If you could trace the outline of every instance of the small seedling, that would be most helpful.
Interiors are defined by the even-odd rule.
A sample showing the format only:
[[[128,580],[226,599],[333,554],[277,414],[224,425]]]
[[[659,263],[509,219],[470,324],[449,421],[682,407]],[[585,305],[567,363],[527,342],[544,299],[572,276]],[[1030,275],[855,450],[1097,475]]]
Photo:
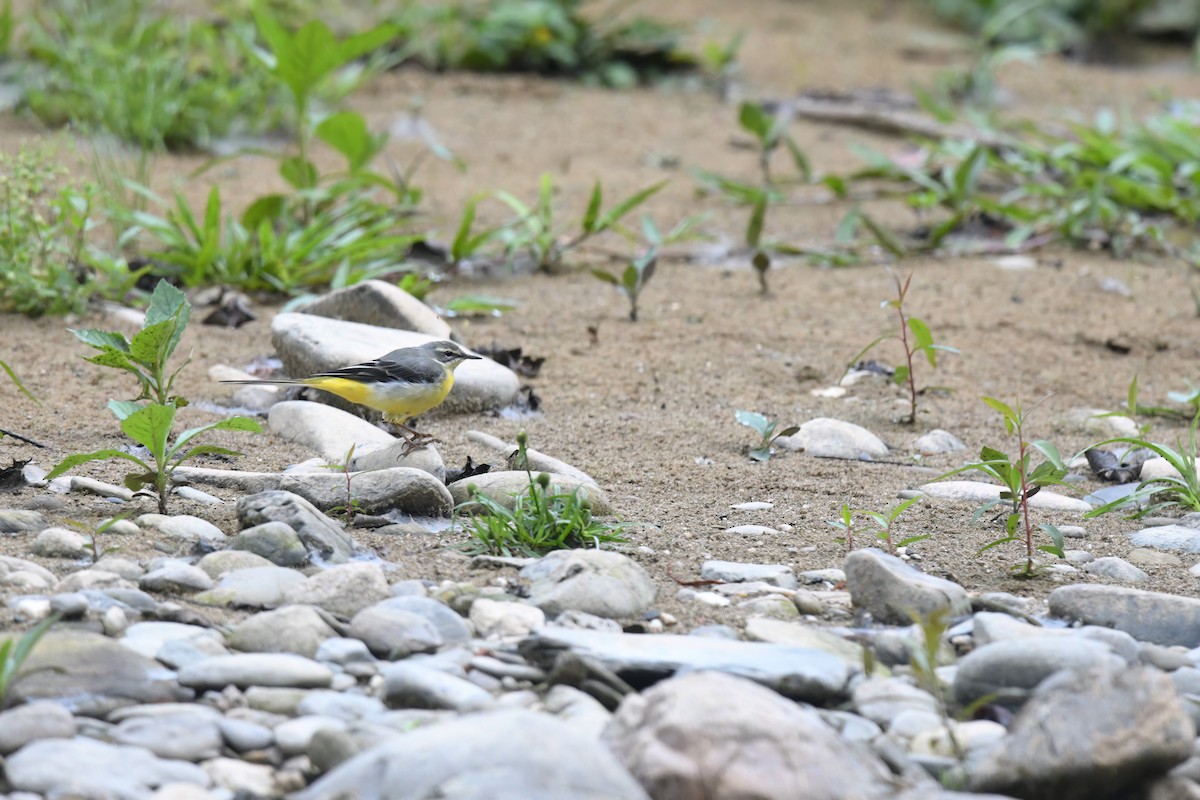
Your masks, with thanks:
[[[889,553],[894,554],[896,547],[903,547],[929,538],[931,534],[923,534],[904,538],[898,542],[893,541],[893,525],[900,516],[912,506],[921,500],[921,495],[904,501],[886,513],[861,509],[854,510],[851,514],[860,514],[867,517],[873,521],[878,529],[875,535],[878,540],[884,543]]]
[[[40,640],[62,617],[58,614],[53,614],[40,622],[34,627],[19,636],[9,636],[0,641],[0,710],[7,708],[11,688],[22,676],[22,671],[25,663]]]
[[[455,515],[462,513],[474,514],[465,529],[473,538],[460,547],[464,552],[475,554],[485,553],[504,556],[539,557],[554,550],[592,546],[598,549],[604,544],[625,542],[620,535],[626,523],[606,523],[595,520],[592,515],[592,507],[585,490],[578,489],[569,493],[550,493],[550,476],[546,473],[533,474],[528,467],[526,432],[522,432],[517,436],[518,450],[514,456],[516,467],[525,469],[529,482],[528,489],[514,496],[512,507],[484,495],[474,486],[469,487],[469,500],[455,508]]]
[[[4,361],[0,359],[0,368],[7,374],[9,378],[19,391],[36,404],[40,406],[40,402],[25,386],[13,369]],[[6,430],[0,429],[0,438],[7,436],[12,436],[23,441],[30,441],[23,437]]]
[[[326,469],[342,472],[345,478],[345,502],[343,506],[330,508],[330,513],[343,512],[346,516],[346,524],[352,527],[356,513],[360,510],[360,504],[358,500],[352,497],[352,479],[354,475],[350,467],[357,444],[351,444],[341,463],[324,465]]]
[[[853,512],[847,504],[843,503],[840,513],[840,519],[834,520],[826,520],[827,525],[843,533],[845,537],[840,537],[836,540],[845,544],[848,552],[854,550],[854,529]]]
[[[697,221],[696,217],[685,219],[664,237],[649,216],[643,216],[642,221],[643,235],[648,245],[643,254],[627,265],[620,277],[601,269],[592,269],[593,277],[618,287],[630,302],[630,321],[636,322],[638,318],[638,301],[642,291],[655,273],[660,249],[664,246],[685,237]]]
[[[773,452],[772,445],[778,438],[795,434],[800,430],[799,426],[790,426],[776,434],[778,420],[771,419],[760,413],[740,410],[735,413],[735,417],[738,422],[751,428],[759,435],[760,439],[757,445],[750,448],[748,454],[751,459],[761,462],[769,461]]]
[[[898,333],[886,333],[877,338],[857,353],[850,361],[848,369],[859,362],[862,357],[884,341],[894,339],[900,342],[905,356],[905,363],[895,367],[891,380],[898,386],[908,388],[910,411],[901,421],[908,424],[915,424],[918,407],[918,399],[924,390],[917,387],[914,370],[914,355],[923,354],[932,369],[937,367],[937,351],[958,353],[956,348],[934,343],[932,332],[924,321],[907,313],[905,304],[913,275],[910,271],[905,279],[901,280],[898,274],[889,270],[895,283],[897,294],[895,298],[882,302],[881,307],[895,309],[898,319]]]
[[[1197,427],[1200,423],[1200,413],[1196,413],[1189,427],[1187,442],[1177,441],[1175,449],[1163,444],[1152,442],[1143,437],[1118,437],[1092,445],[1090,449],[1113,443],[1123,443],[1148,450],[1165,459],[1178,474],[1161,476],[1141,482],[1133,493],[1091,510],[1085,516],[1090,518],[1120,509],[1134,508],[1137,517],[1156,513],[1164,509],[1178,507],[1190,512],[1200,511],[1200,474],[1197,470]]]
[[[1008,434],[1016,437],[1018,449],[1015,461],[999,450],[987,447],[981,448],[980,459],[939,476],[936,481],[967,472],[978,472],[994,479],[1003,487],[998,499],[985,504],[975,512],[975,520],[990,508],[1003,504],[1008,504],[1005,526],[1007,535],[983,546],[980,552],[1008,542],[1025,542],[1026,556],[1022,563],[1014,566],[1020,577],[1029,578],[1036,574],[1034,559],[1035,551],[1046,552],[1065,559],[1062,534],[1056,526],[1044,523],[1037,525],[1051,540],[1051,544],[1035,545],[1033,528],[1028,500],[1045,486],[1062,485],[1067,469],[1056,447],[1047,440],[1027,441],[1024,432],[1026,413],[1019,403],[1014,408],[994,398],[984,397],[982,401],[1002,416]],[[1045,461],[1031,469],[1032,453],[1036,450],[1045,457]]]

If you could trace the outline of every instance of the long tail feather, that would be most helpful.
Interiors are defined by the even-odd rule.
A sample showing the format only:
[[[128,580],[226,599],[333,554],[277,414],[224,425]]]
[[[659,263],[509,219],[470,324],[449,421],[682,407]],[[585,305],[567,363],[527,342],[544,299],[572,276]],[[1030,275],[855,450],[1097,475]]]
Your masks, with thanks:
[[[219,382],[224,384],[261,385],[299,385],[304,383],[303,381],[291,379],[278,379],[274,380],[256,379],[249,379],[245,380],[223,380]]]

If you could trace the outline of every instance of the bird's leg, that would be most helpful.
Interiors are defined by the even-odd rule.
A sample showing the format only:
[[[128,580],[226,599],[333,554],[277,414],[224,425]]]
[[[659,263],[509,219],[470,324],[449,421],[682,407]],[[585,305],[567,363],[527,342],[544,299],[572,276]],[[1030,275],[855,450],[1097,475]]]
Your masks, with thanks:
[[[440,443],[442,441],[429,434],[422,433],[406,425],[404,421],[389,417],[388,421],[399,430],[400,435],[405,441],[406,445],[401,455],[406,456],[417,450],[435,442]]]

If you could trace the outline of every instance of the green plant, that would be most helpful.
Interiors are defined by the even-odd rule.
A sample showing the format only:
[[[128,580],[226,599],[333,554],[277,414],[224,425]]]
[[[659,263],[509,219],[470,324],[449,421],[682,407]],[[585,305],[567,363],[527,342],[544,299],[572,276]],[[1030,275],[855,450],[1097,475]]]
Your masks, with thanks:
[[[0,360],[0,368],[9,378],[19,391],[36,404],[40,406],[40,401],[29,391],[15,372],[5,361]],[[6,436],[11,436],[25,442],[31,442],[31,440],[7,430],[0,429],[0,440]]]
[[[89,526],[74,520],[67,520],[67,524],[87,534],[88,538],[88,546],[91,554],[93,565],[106,555],[121,549],[114,546],[100,548],[100,537],[120,521],[126,519],[127,514],[115,517],[108,518],[95,527]]]
[[[917,390],[914,369],[914,355],[923,354],[932,369],[937,367],[936,355],[938,351],[958,352],[955,348],[935,343],[928,325],[922,320],[906,313],[905,305],[913,274],[911,271],[902,281],[898,274],[889,270],[896,287],[896,298],[883,302],[882,306],[896,310],[898,321],[898,332],[884,334],[874,340],[856,354],[849,363],[848,369],[853,367],[865,355],[883,342],[894,339],[901,343],[906,362],[894,368],[892,379],[895,385],[907,387],[910,403],[909,414],[900,421],[915,425],[919,396],[924,390]]]
[[[896,547],[903,547],[929,538],[931,534],[923,534],[907,537],[898,542],[894,542],[892,529],[896,520],[913,505],[921,500],[921,495],[904,501],[885,513],[870,510],[860,509],[854,510],[852,514],[860,514],[869,518],[877,527],[876,538],[885,544],[889,553],[894,554]]]
[[[998,499],[987,503],[975,512],[975,520],[995,505],[1008,504],[1008,512],[1005,519],[1006,536],[984,545],[980,552],[1008,542],[1024,542],[1026,551],[1025,560],[1013,568],[1023,577],[1033,577],[1036,573],[1034,559],[1035,551],[1047,552],[1064,559],[1062,534],[1054,525],[1042,523],[1037,526],[1051,538],[1051,544],[1035,545],[1028,499],[1046,486],[1062,485],[1067,469],[1054,445],[1046,440],[1027,441],[1024,432],[1026,413],[1019,403],[1014,408],[994,398],[982,397],[983,402],[1002,416],[1007,433],[1017,439],[1017,459],[1012,461],[1004,452],[984,446],[981,450],[980,459],[941,475],[936,481],[967,472],[978,472],[997,481],[1002,488]],[[1032,453],[1036,450],[1047,459],[1031,470]]]
[[[22,677],[24,665],[41,639],[62,617],[58,613],[44,619],[32,628],[19,636],[11,635],[0,641],[0,709],[6,708],[9,700],[8,694],[14,684]]]
[[[686,237],[699,222],[700,217],[690,217],[683,220],[664,236],[650,217],[644,215],[642,219],[643,236],[647,243],[647,247],[641,255],[629,263],[619,277],[603,269],[593,269],[592,273],[594,277],[619,288],[630,302],[630,320],[636,323],[638,316],[638,300],[642,291],[653,276],[656,269],[659,253],[662,248]]]
[[[591,504],[586,495],[586,489],[577,489],[569,493],[551,493],[550,476],[543,472],[536,476],[529,470],[526,452],[528,436],[522,431],[518,436],[517,463],[525,469],[529,483],[528,488],[513,497],[511,506],[484,495],[474,486],[469,487],[470,500],[456,507],[455,514],[466,513],[474,514],[464,529],[473,538],[461,546],[462,551],[474,554],[487,553],[495,555],[537,557],[558,549],[574,548],[624,542],[621,533],[625,523],[604,523],[593,518]]]
[[[56,165],[60,158],[55,147],[22,145],[16,154],[0,154],[0,312],[17,312],[33,316],[81,311],[92,296],[120,297],[130,289],[141,274],[104,254],[88,242],[88,236],[100,222],[98,210],[103,200],[96,186],[70,181],[65,169]]]
[[[852,551],[854,549],[854,529],[853,512],[847,503],[843,503],[840,512],[840,519],[834,520],[826,520],[827,525],[843,533],[845,538],[838,538],[837,541],[845,544],[848,551]]]
[[[966,763],[966,752],[955,730],[955,721],[950,714],[951,700],[946,686],[937,671],[942,659],[944,637],[949,627],[949,609],[944,607],[933,610],[925,615],[912,614],[914,629],[919,633],[916,646],[909,649],[909,666],[918,686],[933,697],[956,759],[961,766]]]
[[[69,124],[88,131],[105,131],[147,150],[203,148],[238,125],[265,129],[282,117],[273,86],[254,65],[244,41],[253,35],[243,20],[208,21],[197,15],[164,13],[148,0],[49,0],[38,4],[28,18],[22,45],[33,65],[23,73],[24,105],[49,125]]]
[[[1196,413],[1189,425],[1187,442],[1177,441],[1174,449],[1166,445],[1149,441],[1143,437],[1118,437],[1089,446],[1089,450],[1106,444],[1121,443],[1148,450],[1165,459],[1176,473],[1142,481],[1132,494],[1118,499],[1089,511],[1086,517],[1095,517],[1114,510],[1134,508],[1136,517],[1156,513],[1164,509],[1178,507],[1188,511],[1200,511],[1200,475],[1197,470],[1197,426],[1200,422],[1200,413]]]
[[[352,526],[356,515],[361,509],[361,505],[358,499],[352,497],[352,479],[355,474],[350,467],[357,444],[351,444],[341,463],[325,465],[325,468],[342,472],[345,478],[345,502],[342,506],[329,509],[329,513],[345,513],[347,526]]]
[[[561,268],[565,255],[592,237],[610,230],[620,230],[620,221],[665,186],[667,182],[663,181],[640,190],[620,201],[602,213],[602,188],[599,181],[595,182],[588,204],[579,223],[579,230],[572,234],[565,233],[555,224],[553,196],[554,190],[552,177],[548,173],[541,176],[537,202],[531,207],[504,190],[495,191],[492,195],[517,214],[517,219],[497,235],[503,241],[510,263],[518,253],[524,253],[538,270],[554,272]]]
[[[758,444],[750,448],[748,454],[751,459],[760,462],[768,462],[773,452],[772,445],[778,438],[796,434],[799,430],[799,426],[790,426],[776,433],[778,420],[771,419],[760,413],[740,410],[735,412],[735,419],[741,424],[749,427],[757,433],[760,438]]]
[[[178,408],[187,404],[186,399],[173,394],[174,380],[188,361],[169,373],[167,364],[186,327],[191,308],[184,294],[161,279],[153,292],[143,328],[128,341],[123,334],[92,329],[72,331],[79,340],[102,352],[85,360],[95,364],[129,372],[138,380],[141,391],[135,401],[109,400],[108,407],[117,418],[124,433],[149,451],[151,462],[124,450],[108,449],[68,456],[55,466],[47,478],[56,477],[83,463],[100,460],[121,459],[133,462],[141,470],[127,474],[125,485],[138,492],[151,487],[161,513],[167,513],[167,497],[174,470],[183,462],[199,455],[210,454],[235,456],[241,454],[224,447],[191,444],[198,436],[217,430],[262,431],[257,421],[246,417],[234,417],[186,430],[170,441]],[[144,399],[151,401],[144,405],[137,402]]]
[[[683,33],[678,27],[644,17],[622,18],[619,5],[600,16],[583,13],[583,0],[486,0],[467,4],[405,4],[394,18],[400,30],[401,59],[416,61],[432,69],[492,72],[531,72],[570,77],[614,87],[627,87],[694,67],[696,60],[680,48]]]

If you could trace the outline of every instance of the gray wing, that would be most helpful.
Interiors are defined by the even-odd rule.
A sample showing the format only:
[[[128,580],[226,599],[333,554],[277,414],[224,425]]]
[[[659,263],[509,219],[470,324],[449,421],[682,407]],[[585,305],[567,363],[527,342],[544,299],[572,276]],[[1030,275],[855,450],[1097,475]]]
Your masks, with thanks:
[[[433,359],[408,357],[400,361],[390,360],[386,357],[311,376],[341,378],[368,383],[400,382],[412,384],[421,384],[436,383],[442,380],[444,373],[442,365]]]

